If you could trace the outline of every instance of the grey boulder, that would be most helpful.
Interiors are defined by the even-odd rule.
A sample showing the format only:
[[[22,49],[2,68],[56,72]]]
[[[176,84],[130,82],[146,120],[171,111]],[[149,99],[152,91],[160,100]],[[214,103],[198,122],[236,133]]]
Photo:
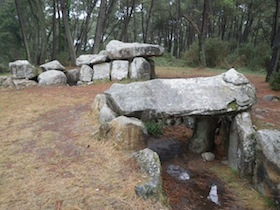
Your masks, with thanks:
[[[72,85],[76,85],[79,80],[80,74],[80,69],[70,69],[72,70],[65,71],[65,74],[67,78],[67,84]]]
[[[31,65],[29,61],[25,60],[16,60],[18,61],[10,62],[9,65],[9,69],[10,69],[13,76],[13,78],[18,79],[28,79],[36,77],[38,74],[37,70],[36,69],[33,65]]]
[[[38,82],[40,86],[58,85],[66,85],[67,83],[67,78],[65,74],[61,71],[54,70],[50,70],[42,73],[38,76]]]
[[[254,184],[258,191],[260,191],[263,195],[271,197],[274,201],[277,207],[277,210],[280,206],[280,148],[280,130],[270,130],[264,129],[257,132],[256,138],[257,142],[256,151],[256,163],[254,177]]]
[[[41,69],[44,71],[54,70],[65,71],[65,67],[57,60],[53,60],[53,61],[48,62],[44,64],[40,65]]]

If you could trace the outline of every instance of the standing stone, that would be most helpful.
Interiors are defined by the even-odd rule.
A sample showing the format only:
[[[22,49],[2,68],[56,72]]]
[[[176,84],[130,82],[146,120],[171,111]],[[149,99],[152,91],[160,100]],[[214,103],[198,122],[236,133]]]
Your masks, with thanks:
[[[13,78],[18,79],[28,79],[36,77],[38,74],[38,73],[35,67],[28,62],[30,61],[24,60],[17,60],[17,61],[9,63],[9,67],[13,76]]]
[[[193,135],[190,140],[189,147],[192,152],[197,153],[201,153],[213,150],[215,134],[215,132],[217,125],[218,119],[214,117],[200,117],[196,118],[196,124],[194,130]]]
[[[162,191],[161,169],[161,165],[159,157],[156,152],[154,152],[151,150],[147,148],[143,149],[143,150],[133,153],[133,156],[137,161],[140,167],[141,171],[147,175],[148,175],[148,180],[144,184],[136,186],[135,189],[137,195],[144,198],[145,199],[150,198],[154,198],[158,199],[161,197]]]
[[[90,66],[86,65],[82,65],[81,69],[80,70],[80,81],[87,82],[93,81],[92,80],[93,74],[93,70]]]
[[[65,74],[61,71],[54,70],[50,70],[42,73],[38,76],[38,82],[40,86],[58,85],[66,85],[67,83],[67,78]]]
[[[67,79],[67,84],[72,85],[77,85],[78,80],[79,82],[80,73],[80,69],[73,69],[71,70],[65,71],[65,72]]]
[[[99,64],[95,64],[93,67],[94,72],[93,75],[93,81],[96,80],[103,80],[107,79],[110,80],[110,73],[111,63],[103,63]]]
[[[255,136],[255,131],[252,124],[250,112],[243,112],[236,115],[232,123],[230,130],[229,146],[228,153],[228,160],[229,164],[233,169],[238,170],[241,177],[245,177],[252,178],[255,161],[255,143],[256,145]]]
[[[146,59],[141,57],[137,57],[136,59],[135,57],[130,65],[129,74],[131,79],[136,79],[136,80],[140,79],[149,80],[151,77],[151,68],[150,64]]]
[[[41,69],[44,71],[54,70],[65,71],[65,67],[57,60],[53,60],[53,61],[48,62],[44,64],[40,65]]]
[[[128,78],[129,61],[117,60],[115,61],[112,62],[111,81],[112,80],[122,80]]]
[[[117,149],[132,150],[136,150],[143,149],[145,146],[145,136],[147,135],[147,131],[142,122],[136,118],[130,118],[123,116],[121,116],[114,119],[109,123],[107,124],[103,124],[103,126],[101,126],[101,130],[100,133],[105,135],[102,136],[109,140],[114,144]]]
[[[276,130],[269,130],[265,129],[263,130],[259,130],[256,135],[257,144],[256,149],[256,163],[254,177],[254,184],[257,190],[261,192],[262,194],[271,198],[275,201],[276,209],[280,209],[280,131]]]

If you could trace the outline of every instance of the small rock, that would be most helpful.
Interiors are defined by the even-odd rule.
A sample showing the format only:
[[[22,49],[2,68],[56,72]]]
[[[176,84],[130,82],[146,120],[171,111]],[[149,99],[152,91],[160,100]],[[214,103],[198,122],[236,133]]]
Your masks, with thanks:
[[[218,196],[218,192],[217,192],[218,190],[216,185],[212,185],[208,196],[207,199],[211,200],[211,201],[217,205],[221,206],[220,205],[220,204]]]
[[[257,114],[254,116],[259,119],[264,119],[266,118],[261,115]]]
[[[190,176],[188,172],[183,168],[182,168],[179,166],[171,164],[172,165],[168,165],[166,172],[171,176],[178,180],[185,181],[190,179]]]
[[[205,152],[201,154],[202,157],[204,162],[209,161],[213,161],[215,159],[215,155],[213,153],[209,152]]]
[[[266,95],[262,97],[264,98],[263,99],[266,101],[279,101],[279,97],[272,95]]]

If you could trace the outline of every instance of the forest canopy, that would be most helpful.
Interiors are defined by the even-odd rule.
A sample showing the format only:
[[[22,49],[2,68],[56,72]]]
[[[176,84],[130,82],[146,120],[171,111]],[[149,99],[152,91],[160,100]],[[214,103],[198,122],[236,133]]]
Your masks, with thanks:
[[[165,56],[172,56],[185,60],[188,65],[216,67],[246,67],[256,71],[266,69],[270,66],[273,71],[279,71],[279,48],[276,33],[279,26],[279,0],[187,0],[183,1],[179,0],[87,0],[83,1],[69,0],[1,0],[0,5],[0,64],[4,65],[11,61],[19,59],[26,59],[35,64],[41,64],[49,60],[57,59],[66,65],[74,64],[78,55],[88,53],[98,53],[111,40],[115,39],[127,42],[142,42],[162,45],[165,49]],[[276,66],[270,63],[275,52]]]

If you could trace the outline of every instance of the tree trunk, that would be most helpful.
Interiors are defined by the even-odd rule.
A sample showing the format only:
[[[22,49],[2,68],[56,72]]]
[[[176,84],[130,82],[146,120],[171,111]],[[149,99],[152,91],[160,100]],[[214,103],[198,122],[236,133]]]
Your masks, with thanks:
[[[274,37],[274,40],[272,50],[272,55],[269,66],[267,73],[266,80],[266,82],[268,82],[271,76],[274,72],[278,72],[279,71],[280,49],[280,25],[279,25],[276,33]]]
[[[24,24],[25,22],[24,17],[22,13],[22,8],[21,10],[19,0],[15,0],[15,3],[18,16],[20,26],[23,38],[25,49],[26,54],[27,58],[30,62],[32,62],[29,48],[29,44],[28,42],[26,33]]]
[[[149,12],[148,10],[148,15],[146,21],[144,21],[144,13],[143,11],[144,3],[142,3],[142,9],[141,13],[142,21],[142,28],[143,38],[143,42],[146,43],[148,39],[150,24],[151,16],[153,11],[154,5],[154,0],[151,0],[150,5]]]
[[[209,22],[210,4],[210,0],[204,0],[204,5],[202,17],[202,23],[201,32],[199,38],[199,59],[201,66],[205,67],[206,65],[206,60],[205,45],[205,41],[207,34],[207,30]]]
[[[56,7],[56,0],[53,0],[53,13],[52,22],[53,34],[52,51],[51,56],[52,60],[56,59],[57,57],[57,27],[56,12],[57,12]]]
[[[65,29],[65,33],[68,45],[71,60],[71,64],[74,66],[76,62],[76,55],[73,43],[73,41],[70,29],[68,17],[68,8],[65,0],[60,0],[61,8],[62,15]]]
[[[107,0],[101,0],[101,2],[98,17],[96,30],[95,35],[94,42],[93,53],[97,54],[99,52],[100,48],[100,44],[102,40],[104,30],[104,26],[106,15],[106,4]]]
[[[126,15],[124,19],[124,24],[123,29],[121,35],[121,40],[125,42],[129,41],[128,40],[128,31],[129,23],[133,13],[135,4],[135,0],[127,0],[126,11]]]
[[[37,49],[36,50],[36,64],[41,64],[45,62],[47,50],[47,36],[46,31],[45,16],[43,7],[44,5],[42,1],[40,0],[30,0],[28,1],[31,8],[31,11],[35,19],[35,25],[34,30],[38,31],[37,32],[36,37],[36,45],[35,45]]]

